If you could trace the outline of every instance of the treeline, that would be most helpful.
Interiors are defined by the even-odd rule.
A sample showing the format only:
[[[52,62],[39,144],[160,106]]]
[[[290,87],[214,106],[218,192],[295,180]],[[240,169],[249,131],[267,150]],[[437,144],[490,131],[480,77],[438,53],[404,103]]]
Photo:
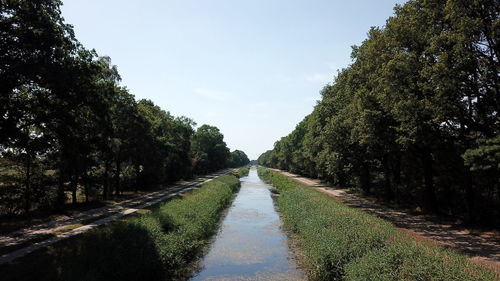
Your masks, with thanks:
[[[219,130],[215,127],[204,125],[195,130],[195,124],[190,118],[173,116],[148,100],[137,100],[125,87],[121,86],[119,73],[108,57],[99,57],[95,51],[84,48],[75,37],[72,26],[64,22],[60,9],[61,0],[17,1],[0,0],[0,203],[0,214],[12,214],[25,213],[42,208],[64,208],[69,192],[72,203],[76,203],[80,197],[86,201],[118,195],[125,189],[134,190],[143,189],[227,167],[246,164],[234,155],[245,154],[240,151],[230,153]]]
[[[229,166],[232,167],[239,167],[247,165],[251,162],[250,161],[248,157],[243,151],[239,150],[236,150],[232,152],[231,153],[229,161]]]
[[[340,186],[358,186],[365,192],[402,203],[418,204],[426,211],[463,216],[470,222],[485,222],[500,226],[500,135],[500,120],[498,115],[500,107],[499,20],[500,2],[492,0],[475,1],[461,0],[412,0],[401,6],[396,6],[394,16],[388,19],[384,28],[371,28],[366,40],[352,51],[353,64],[338,73],[333,84],[325,86],[321,93],[322,97],[311,114],[300,123],[292,133],[275,143],[274,148],[258,157],[260,164],[323,179]]]

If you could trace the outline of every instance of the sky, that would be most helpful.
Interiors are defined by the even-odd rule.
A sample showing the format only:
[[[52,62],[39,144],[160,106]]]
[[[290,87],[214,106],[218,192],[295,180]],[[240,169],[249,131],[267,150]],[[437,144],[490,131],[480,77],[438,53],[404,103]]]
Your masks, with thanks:
[[[346,68],[350,63],[351,46],[361,44],[371,26],[383,26],[387,18],[392,15],[394,5],[406,2],[402,0],[197,0],[149,0],[135,1],[113,0],[64,0],[62,10],[66,22],[73,25],[78,40],[88,49],[95,49],[99,55],[111,57],[113,64],[118,66],[122,82],[137,99],[149,99],[173,115],[191,117],[199,126],[206,124],[217,126],[224,135],[228,148],[244,150],[251,159],[256,159],[260,154],[273,147],[274,142],[290,133],[305,116],[311,113],[323,87],[332,82],[338,69]]]

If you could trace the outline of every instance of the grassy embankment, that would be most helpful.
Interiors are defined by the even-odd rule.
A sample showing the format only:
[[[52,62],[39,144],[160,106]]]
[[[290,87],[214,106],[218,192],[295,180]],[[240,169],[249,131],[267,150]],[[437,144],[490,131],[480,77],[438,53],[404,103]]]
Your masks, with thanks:
[[[236,175],[241,178],[241,177],[248,176],[250,168],[249,166],[246,166],[238,168],[237,172],[236,170]]]
[[[3,281],[12,280],[165,280],[184,280],[191,274],[194,261],[198,258],[212,235],[216,232],[223,210],[230,205],[234,193],[238,190],[240,183],[236,175],[225,175],[205,184],[199,189],[163,204],[151,211],[146,211],[139,215],[119,221],[82,235],[73,239],[69,239],[15,261],[11,264],[0,266]]]
[[[443,280],[496,280],[493,273],[470,262],[466,257],[441,247],[417,240],[407,234],[400,232],[390,223],[374,216],[346,206],[321,193],[298,183],[282,175],[259,166],[259,176],[277,188],[280,194],[278,198],[278,208],[282,214],[285,228],[291,232],[303,254],[303,262],[310,280]]]

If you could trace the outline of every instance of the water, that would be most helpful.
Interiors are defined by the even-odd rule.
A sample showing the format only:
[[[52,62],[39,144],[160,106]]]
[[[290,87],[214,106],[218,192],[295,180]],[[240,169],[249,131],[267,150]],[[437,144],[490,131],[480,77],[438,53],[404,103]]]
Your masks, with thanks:
[[[269,185],[265,184],[258,176],[255,168],[252,168],[248,176],[241,179],[242,183],[241,189],[222,224],[221,229],[208,253],[202,261],[203,269],[191,280],[305,280],[304,276],[297,267],[295,262],[291,259],[287,242],[287,237],[281,229],[280,219],[274,207]]]

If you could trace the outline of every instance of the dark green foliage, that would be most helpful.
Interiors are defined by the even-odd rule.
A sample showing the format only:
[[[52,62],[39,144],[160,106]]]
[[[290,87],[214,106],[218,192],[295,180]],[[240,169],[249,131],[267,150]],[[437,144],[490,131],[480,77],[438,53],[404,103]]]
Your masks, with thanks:
[[[441,280],[494,280],[494,274],[472,263],[465,257],[443,248],[418,241],[406,234],[398,231],[393,225],[388,222],[358,210],[350,208],[321,193],[300,184],[282,175],[264,168],[258,168],[259,176],[276,187],[279,191],[278,204],[286,229],[294,233],[299,247],[302,251],[307,272],[311,280]]]
[[[136,101],[126,88],[119,85],[120,77],[116,67],[112,65],[110,57],[99,57],[96,52],[85,49],[76,39],[71,25],[65,23],[60,10],[61,0],[28,1],[24,0],[0,0],[0,200],[0,215],[28,214],[32,211],[42,209],[63,209],[69,196],[73,204],[108,198],[113,195],[119,195],[125,190],[139,190],[191,177],[194,169],[200,174],[226,167],[229,152],[218,129],[207,125],[200,127],[195,135],[193,120],[185,117],[175,117],[148,100]],[[195,167],[193,162],[200,164]]]
[[[233,168],[244,166],[248,164],[249,164],[250,161],[248,157],[243,151],[239,150],[235,150],[230,153],[229,162],[229,167],[235,167]]]
[[[230,153],[224,141],[224,137],[217,127],[207,125],[203,125],[197,129],[192,138],[192,149],[195,163],[194,168],[196,173],[202,174],[217,170],[226,167],[227,164],[230,157]]]
[[[421,206],[425,211],[449,214],[460,217],[469,222],[495,226],[500,225],[500,183],[498,176],[498,138],[500,131],[498,112],[500,106],[499,49],[498,19],[500,12],[500,2],[491,0],[482,1],[440,0],[411,0],[395,9],[395,15],[388,19],[384,28],[372,28],[363,44],[353,48],[351,65],[340,72],[332,85],[327,85],[322,91],[322,99],[311,113],[287,136],[276,142],[274,148],[259,156],[259,164],[326,180],[336,185],[355,187],[367,193],[404,204]]]
[[[500,173],[500,135],[495,138],[483,140],[480,140],[479,146],[476,148],[467,150],[463,155],[466,165],[470,166],[472,171],[490,171],[497,174]]]
[[[221,176],[189,194],[165,203],[150,214],[138,216],[120,221],[54,246],[43,252],[33,254],[11,264],[1,266],[2,280],[133,280],[185,280],[192,274],[193,264],[212,235],[216,232],[223,210],[229,206],[235,192],[239,189],[240,183],[236,176]]]
[[[63,261],[61,276],[54,276],[56,281],[57,279],[67,280],[157,280],[165,278],[159,254],[157,249],[158,245],[156,240],[161,238],[161,229],[156,221],[148,217],[144,217],[117,223],[111,226],[84,236],[82,239],[76,240],[75,247],[72,251],[76,254],[73,258]]]

